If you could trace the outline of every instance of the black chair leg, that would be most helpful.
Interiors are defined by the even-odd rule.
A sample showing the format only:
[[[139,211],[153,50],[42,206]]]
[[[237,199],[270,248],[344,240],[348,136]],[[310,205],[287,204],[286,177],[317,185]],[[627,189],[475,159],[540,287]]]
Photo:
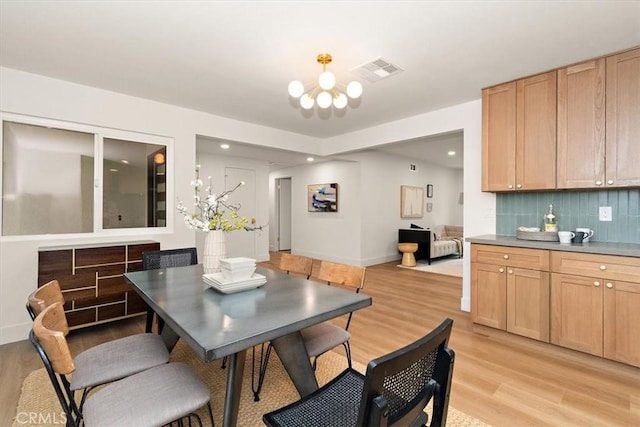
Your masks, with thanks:
[[[215,424],[213,416],[212,407],[210,402],[207,402],[207,406],[209,414],[212,427],[215,427]]]
[[[163,319],[158,316],[155,317],[157,317],[158,333],[159,334],[161,334],[163,330],[165,323]]]
[[[348,366],[351,370],[352,366],[352,362],[351,358],[350,345],[348,341],[347,341],[343,343],[343,345],[345,349],[346,355],[348,362]]]
[[[260,350],[259,370],[258,375],[258,382],[259,383],[255,384],[255,359],[256,351],[255,347],[253,348],[252,361],[252,388],[254,395],[254,401],[257,402],[260,400],[260,393],[263,386],[264,380],[266,375],[266,371],[271,352],[273,348],[270,343],[267,345],[266,352],[264,348],[265,344],[263,343]]]

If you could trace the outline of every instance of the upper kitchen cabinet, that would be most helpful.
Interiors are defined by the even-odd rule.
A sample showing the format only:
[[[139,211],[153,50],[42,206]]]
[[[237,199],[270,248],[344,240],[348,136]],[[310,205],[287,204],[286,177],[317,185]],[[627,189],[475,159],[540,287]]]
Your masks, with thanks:
[[[497,192],[561,189],[608,189],[640,186],[640,47],[623,52],[587,61],[509,83],[483,89],[483,132],[482,191]]]
[[[601,58],[558,70],[557,129],[557,187],[561,189],[580,188],[596,188],[605,187],[605,60]]]
[[[507,191],[515,189],[516,147],[516,83],[512,82],[489,88],[483,89],[482,94],[482,179],[482,191]]]
[[[505,191],[554,189],[556,185],[556,93],[557,77],[555,71],[489,88],[483,89],[483,173],[482,190],[500,192]]]
[[[607,57],[606,100],[606,186],[613,187],[640,186],[640,122],[640,48]]]
[[[516,189],[523,190],[537,190],[554,189],[556,185],[556,105],[557,77],[556,72],[550,72],[517,81],[517,104]]]

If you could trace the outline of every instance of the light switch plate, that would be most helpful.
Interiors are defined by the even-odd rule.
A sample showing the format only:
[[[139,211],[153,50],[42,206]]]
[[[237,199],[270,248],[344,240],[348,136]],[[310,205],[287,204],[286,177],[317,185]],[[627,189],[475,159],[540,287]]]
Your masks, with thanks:
[[[602,221],[612,221],[612,208],[609,206],[605,207],[599,207],[599,220]]]

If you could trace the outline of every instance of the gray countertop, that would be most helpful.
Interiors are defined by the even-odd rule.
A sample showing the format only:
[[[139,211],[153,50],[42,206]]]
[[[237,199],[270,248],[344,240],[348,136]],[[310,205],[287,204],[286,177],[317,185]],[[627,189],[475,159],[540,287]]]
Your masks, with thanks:
[[[640,257],[640,244],[628,243],[599,242],[595,241],[584,244],[561,244],[557,242],[526,240],[520,240],[513,236],[499,235],[479,235],[481,236],[465,237],[465,241],[472,243],[492,245],[540,249],[585,253],[623,256]]]

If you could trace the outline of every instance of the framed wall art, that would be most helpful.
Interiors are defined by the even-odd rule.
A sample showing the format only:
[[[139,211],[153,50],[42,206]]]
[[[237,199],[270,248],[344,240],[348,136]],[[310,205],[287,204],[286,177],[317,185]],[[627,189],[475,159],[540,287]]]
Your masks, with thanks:
[[[326,183],[324,184],[320,184],[308,185],[308,212],[338,212],[338,183]]]
[[[400,208],[401,218],[422,218],[424,214],[424,187],[410,186],[401,185],[401,201]]]

